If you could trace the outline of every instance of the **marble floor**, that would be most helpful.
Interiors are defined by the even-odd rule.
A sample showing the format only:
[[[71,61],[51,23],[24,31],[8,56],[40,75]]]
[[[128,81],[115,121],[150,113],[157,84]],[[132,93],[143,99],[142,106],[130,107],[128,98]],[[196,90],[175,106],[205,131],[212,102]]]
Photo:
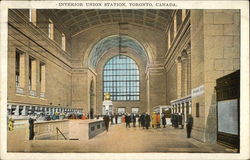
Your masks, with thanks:
[[[117,125],[111,125],[110,129],[107,133],[106,131],[100,134],[94,138],[85,141],[79,140],[36,140],[30,141],[29,148],[28,152],[51,152],[58,153],[58,152],[89,153],[152,153],[156,152],[161,153],[231,153],[236,151],[217,144],[209,144],[200,142],[192,138],[186,138],[186,133],[184,129],[175,129],[169,125],[165,128],[151,129],[153,128],[148,129],[148,130],[137,127],[126,128],[124,124],[119,124]]]

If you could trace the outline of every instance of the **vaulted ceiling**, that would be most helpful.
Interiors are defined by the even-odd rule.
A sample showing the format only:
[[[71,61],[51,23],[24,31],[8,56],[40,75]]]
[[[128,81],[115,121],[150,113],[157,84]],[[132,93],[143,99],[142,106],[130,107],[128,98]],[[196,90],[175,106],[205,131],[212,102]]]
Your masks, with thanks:
[[[52,12],[57,19],[61,21],[70,33],[73,35],[81,31],[95,26],[104,24],[113,23],[125,22],[131,24],[135,24],[143,26],[145,26],[164,31],[167,27],[169,22],[170,22],[170,17],[173,10],[134,10],[130,9],[130,10],[126,9],[122,10],[115,9],[107,10],[99,9],[101,10],[71,10],[61,9],[59,10],[55,9],[57,10],[52,10]]]
[[[130,48],[134,50],[136,54],[141,57],[142,62],[145,64],[147,64],[148,60],[146,52],[140,44],[131,38],[126,36],[121,36],[115,35],[117,36],[110,36],[103,39],[96,44],[91,51],[89,61],[89,66],[93,68],[95,68],[97,64],[100,59],[109,49],[122,47],[123,48]],[[122,48],[121,51],[124,51]]]

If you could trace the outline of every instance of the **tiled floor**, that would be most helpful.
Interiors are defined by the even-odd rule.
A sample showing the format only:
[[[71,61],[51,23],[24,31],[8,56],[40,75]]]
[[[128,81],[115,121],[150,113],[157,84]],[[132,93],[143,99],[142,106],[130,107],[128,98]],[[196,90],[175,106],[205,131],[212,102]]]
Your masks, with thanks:
[[[210,144],[202,143],[192,138],[186,138],[186,133],[184,129],[174,129],[173,127],[169,126],[166,128],[153,129],[151,128],[148,130],[136,127],[136,128],[131,127],[126,129],[125,124],[121,124],[117,125],[111,125],[109,132],[105,132],[99,135],[94,138],[87,141],[73,140],[35,140],[31,141],[30,146],[30,152],[72,152],[76,153],[85,152],[96,153],[94,152],[105,153],[138,153],[147,152],[176,153],[195,153],[193,152],[202,153],[223,153],[234,152],[234,151],[218,144]]]

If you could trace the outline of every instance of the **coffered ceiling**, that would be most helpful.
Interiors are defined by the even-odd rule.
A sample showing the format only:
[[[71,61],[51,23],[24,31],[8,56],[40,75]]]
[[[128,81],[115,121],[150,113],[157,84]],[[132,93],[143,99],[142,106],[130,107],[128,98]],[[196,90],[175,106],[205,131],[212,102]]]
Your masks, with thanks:
[[[73,35],[83,30],[85,30],[91,27],[94,27],[98,25],[113,23],[125,22],[131,24],[133,24],[143,26],[150,27],[155,29],[164,31],[167,27],[169,22],[170,22],[170,17],[173,10],[127,10],[129,9],[123,10],[114,9],[108,10],[103,10],[99,9],[93,10],[69,10],[64,9],[60,10],[51,10],[51,12],[67,29],[70,33],[72,35]]]

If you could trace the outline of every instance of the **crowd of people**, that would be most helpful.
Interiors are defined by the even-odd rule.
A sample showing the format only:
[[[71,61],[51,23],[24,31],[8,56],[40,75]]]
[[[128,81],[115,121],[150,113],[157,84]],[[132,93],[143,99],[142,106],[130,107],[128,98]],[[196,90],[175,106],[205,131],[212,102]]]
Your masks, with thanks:
[[[106,131],[108,131],[110,122],[112,126],[113,123],[114,125],[113,117],[115,120],[115,124],[119,123],[118,122],[118,117],[121,118],[121,123],[125,123],[126,124],[125,127],[127,128],[131,128],[131,124],[132,122],[132,127],[134,127],[138,126],[139,128],[148,129],[149,129],[151,123],[152,128],[160,128],[162,124],[163,128],[166,128],[167,123],[166,118],[166,114],[162,113],[164,114],[161,115],[158,113],[153,112],[152,115],[150,115],[146,112],[147,113],[139,114],[133,114],[135,113],[129,114],[128,113],[117,115],[119,114],[112,115],[110,116],[107,114],[103,117],[104,123],[106,127]],[[183,112],[182,114],[178,113],[173,113],[175,114],[171,114],[171,122],[173,127],[184,129],[185,119]],[[193,124],[193,119],[192,115],[188,115],[187,120],[186,126],[187,134],[187,138],[190,138],[192,128]]]
[[[137,126],[140,128],[145,129],[149,129],[151,123],[152,128],[160,128],[161,123],[163,126],[163,128],[165,128],[167,123],[166,122],[166,116],[164,113],[160,118],[160,114],[158,113],[152,113],[152,115],[150,115],[146,112],[147,113],[140,114],[130,113],[132,114],[127,113],[123,114],[117,114],[111,115],[109,116],[108,114],[103,117],[104,122],[106,127],[107,132],[108,130],[110,122],[111,124],[111,125],[115,123],[116,125],[118,122],[118,118],[120,118],[121,123],[125,123],[126,128],[136,127]]]

